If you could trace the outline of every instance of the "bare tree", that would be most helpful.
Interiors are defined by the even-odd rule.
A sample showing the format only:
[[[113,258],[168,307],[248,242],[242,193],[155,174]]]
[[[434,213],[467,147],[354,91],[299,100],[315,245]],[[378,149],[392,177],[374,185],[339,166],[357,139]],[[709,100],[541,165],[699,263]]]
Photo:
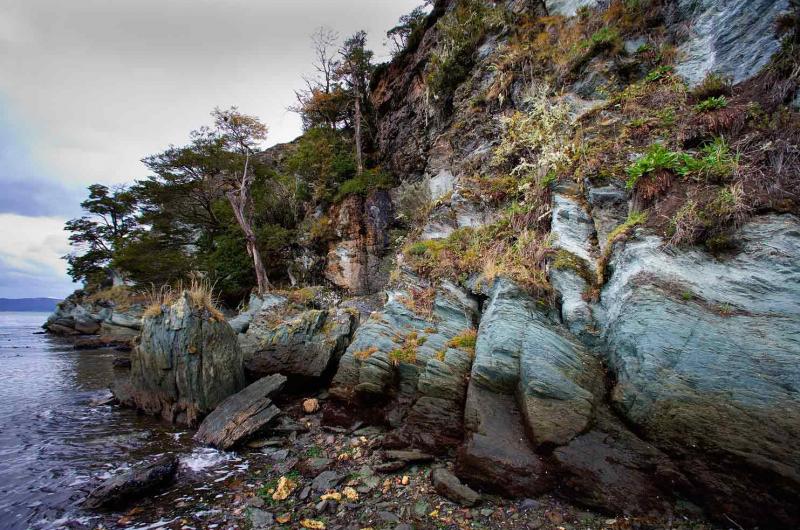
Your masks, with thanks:
[[[351,93],[354,104],[354,128],[356,152],[357,174],[361,175],[363,171],[363,153],[361,129],[363,104],[362,99],[366,94],[369,78],[372,68],[371,60],[373,53],[366,48],[366,34],[363,30],[356,33],[346,40],[340,53],[342,60],[337,72]]]
[[[226,147],[235,155],[230,168],[223,176],[226,196],[230,203],[235,217],[245,235],[247,250],[253,261],[257,284],[258,294],[265,294],[271,287],[257,244],[256,237],[252,222],[253,207],[251,189],[255,177],[250,168],[250,159],[256,146],[266,138],[269,129],[255,117],[240,113],[236,106],[225,110],[217,108],[212,112],[217,130],[225,141]],[[237,166],[244,163],[240,174]]]

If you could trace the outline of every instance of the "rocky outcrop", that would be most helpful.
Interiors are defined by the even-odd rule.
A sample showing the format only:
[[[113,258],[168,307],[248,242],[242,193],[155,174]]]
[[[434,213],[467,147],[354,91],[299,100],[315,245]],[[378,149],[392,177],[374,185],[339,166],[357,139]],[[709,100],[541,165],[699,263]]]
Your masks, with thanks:
[[[701,251],[667,251],[657,237],[649,236],[630,242],[612,257],[613,274],[602,293],[602,325],[609,365],[616,379],[611,396],[616,409],[646,437],[691,470],[692,482],[706,493],[712,510],[736,515],[738,521],[748,521],[757,511],[766,511],[784,523],[800,517],[791,500],[800,497],[800,339],[800,223],[797,218],[787,215],[761,217],[746,225],[736,237],[742,247],[734,255],[720,261]]]
[[[299,376],[319,378],[333,370],[349,343],[357,322],[357,316],[355,310],[330,308],[325,310],[311,309],[275,322],[270,318],[271,313],[267,311],[258,316],[249,327],[247,333],[239,335],[239,342],[243,352],[245,369],[252,378],[277,373],[281,373],[288,376]]]
[[[394,218],[394,209],[389,193],[384,190],[376,190],[364,197],[360,195],[352,195],[331,209],[331,215],[337,240],[331,244],[326,260],[325,277],[334,284],[347,290],[352,294],[366,294],[378,291],[386,284],[389,269],[383,266],[389,247],[389,235],[388,230]]]
[[[756,0],[744,3],[731,0],[680,0],[678,4],[681,16],[689,26],[689,36],[679,48],[679,60],[676,70],[692,86],[699,84],[709,72],[715,72],[731,78],[733,82],[738,83],[756,75],[780,48],[780,40],[776,34],[775,24],[779,15],[788,11],[789,0]]]
[[[173,453],[163,456],[152,462],[141,463],[122,473],[106,480],[91,492],[85,501],[84,506],[91,508],[123,508],[127,502],[136,501],[145,496],[156,493],[171,483],[178,468],[178,459]]]
[[[84,335],[99,335],[120,339],[136,337],[141,329],[141,319],[144,308],[141,304],[123,305],[118,304],[111,300],[94,300],[84,295],[82,291],[78,291],[58,304],[54,313],[49,316],[44,326],[49,332],[59,335],[71,336]]]
[[[115,386],[112,390],[122,404],[140,409],[146,413],[161,416],[169,421],[194,426],[223,400],[244,387],[243,359],[235,333],[222,316],[195,304],[185,291],[171,305],[162,307],[157,314],[144,316],[141,343],[133,350],[130,380]]]
[[[330,391],[342,401],[377,402],[384,404],[383,420],[396,429],[391,437],[400,443],[440,451],[460,441],[462,434],[462,413],[466,390],[466,380],[472,360],[471,346],[458,346],[457,337],[468,337],[478,316],[478,302],[463,289],[447,282],[435,289],[416,278],[407,275],[404,288],[392,291],[383,310],[372,314],[357,330],[353,340],[342,358]]]
[[[278,374],[260,379],[239,392],[228,397],[205,418],[194,437],[199,442],[215,446],[220,449],[227,450],[246,440],[264,427],[280,413],[280,409],[273,404],[272,396],[281,390],[286,381],[286,377]]]
[[[251,293],[247,306],[238,314],[228,321],[232,328],[238,333],[243,333],[247,332],[250,325],[254,318],[262,311],[266,311],[272,308],[281,306],[287,302],[286,298],[276,295],[270,293],[260,296]]]

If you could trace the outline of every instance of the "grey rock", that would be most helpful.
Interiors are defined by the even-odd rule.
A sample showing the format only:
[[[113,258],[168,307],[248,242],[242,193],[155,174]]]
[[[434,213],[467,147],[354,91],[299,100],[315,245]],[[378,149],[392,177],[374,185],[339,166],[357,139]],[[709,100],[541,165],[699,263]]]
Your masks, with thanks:
[[[246,332],[254,318],[259,312],[281,306],[287,302],[286,298],[272,294],[266,294],[262,296],[255,294],[251,294],[246,308],[235,317],[229,320],[231,327],[238,333],[242,333]]]
[[[277,325],[271,324],[269,319],[257,318],[251,323],[246,334],[239,334],[239,341],[244,353],[246,370],[250,373],[259,376],[277,373],[313,377],[319,377],[333,364],[337,362],[347,346],[356,324],[356,318],[352,311],[345,310],[309,310]]]
[[[474,506],[480,499],[480,495],[469,487],[461,483],[458,478],[449,471],[443,468],[436,468],[431,473],[431,480],[434,487],[439,494],[463,506]]]
[[[271,528],[274,523],[274,515],[270,512],[265,511],[258,508],[251,508],[249,511],[249,518],[253,529],[264,529]]]
[[[90,508],[122,508],[127,503],[157,492],[171,483],[177,470],[178,460],[174,454],[169,454],[149,463],[140,463],[129,470],[119,475],[108,479],[92,491],[85,501],[85,505]]]
[[[206,309],[194,307],[188,293],[184,291],[172,305],[163,307],[159,313],[144,318],[140,344],[132,351],[130,380],[117,383],[112,389],[122,404],[140,409],[146,413],[160,416],[172,422],[193,426],[227,397],[241,390],[245,385],[241,351],[237,343],[235,332],[225,321],[221,321]]]
[[[376,513],[380,520],[387,523],[396,523],[400,521],[399,517],[393,513],[386,511],[380,511]]]
[[[311,487],[315,491],[323,493],[328,490],[334,489],[341,481],[344,477],[331,470],[325,470],[313,479]]]
[[[683,19],[689,23],[689,36],[679,48],[679,61],[676,68],[677,73],[684,77],[690,86],[698,85],[709,72],[716,72],[730,77],[736,83],[746,80],[760,71],[780,48],[780,42],[775,33],[775,22],[779,15],[787,11],[789,7],[789,0],[754,0],[747,2],[739,2],[732,0],[679,0],[678,5]]]
[[[273,403],[271,398],[277,392],[281,390],[286,381],[284,376],[277,374],[260,379],[240,392],[227,398],[203,421],[194,437],[199,442],[209,444],[222,449],[228,449],[242,442],[259,431],[281,412]],[[284,449],[273,453],[272,458],[276,460],[285,459],[288,455],[288,450]]]
[[[429,462],[433,460],[434,456],[430,454],[418,451],[390,450],[384,451],[384,458],[388,460],[397,460],[409,463],[414,463]]]
[[[519,506],[521,511],[530,511],[538,509],[542,505],[539,501],[529,498],[525,498],[527,499],[523,499]]]
[[[608,236],[614,228],[626,220],[628,213],[628,197],[626,192],[611,186],[603,187],[589,187],[588,200],[592,210],[592,217],[597,235],[598,245],[603,252],[608,244]]]
[[[735,520],[746,521],[755,514],[768,512],[777,519],[787,521],[796,516],[780,501],[800,492],[800,360],[800,221],[792,215],[771,215],[752,220],[735,236],[741,248],[732,256],[720,260],[698,250],[681,251],[665,249],[658,237],[650,236],[629,242],[614,255],[610,267],[613,273],[602,293],[601,324],[609,355],[609,365],[618,380],[611,397],[619,411],[659,448],[679,457],[691,467],[692,478],[718,499],[737,497]],[[759,470],[736,473],[736,469]]]

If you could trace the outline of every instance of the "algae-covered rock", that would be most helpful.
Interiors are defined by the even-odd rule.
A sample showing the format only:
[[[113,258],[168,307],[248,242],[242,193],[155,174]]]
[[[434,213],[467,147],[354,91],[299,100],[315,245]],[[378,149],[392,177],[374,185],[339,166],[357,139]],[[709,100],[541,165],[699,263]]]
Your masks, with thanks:
[[[164,306],[155,314],[144,316],[140,344],[132,351],[130,380],[112,388],[121,403],[137,408],[149,414],[158,415],[172,422],[193,426],[227,397],[245,387],[241,351],[237,342],[236,334],[222,316],[204,307],[198,307],[187,292],[183,292],[171,305]]]

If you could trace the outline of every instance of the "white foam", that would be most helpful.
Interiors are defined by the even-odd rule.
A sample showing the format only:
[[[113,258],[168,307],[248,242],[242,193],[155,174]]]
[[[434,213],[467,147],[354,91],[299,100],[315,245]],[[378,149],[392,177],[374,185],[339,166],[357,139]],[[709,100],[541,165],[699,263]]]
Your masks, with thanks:
[[[232,461],[237,463],[240,459],[233,453],[224,452],[210,448],[195,448],[189,455],[185,455],[180,458],[181,465],[194,472],[200,472],[206,469],[216,467],[220,465]]]

